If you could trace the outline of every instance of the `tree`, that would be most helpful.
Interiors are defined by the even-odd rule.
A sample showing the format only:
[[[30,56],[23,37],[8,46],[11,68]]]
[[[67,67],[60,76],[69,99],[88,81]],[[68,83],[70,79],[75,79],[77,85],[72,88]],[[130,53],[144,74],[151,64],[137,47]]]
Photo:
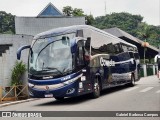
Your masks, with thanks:
[[[62,8],[64,9],[62,10],[64,15],[68,16],[72,16],[73,8],[70,6],[66,6]]]
[[[85,20],[86,18],[86,24],[89,25],[93,25],[94,21],[94,19],[93,15],[86,15]]]
[[[141,23],[139,26],[139,31],[138,32],[141,38],[145,39],[149,38],[150,34],[150,26],[149,26],[145,23]]]
[[[138,29],[137,32],[137,37],[142,40],[148,40],[146,41],[150,43],[148,44],[154,45],[152,46],[158,47],[159,44],[160,46],[160,35],[159,37],[160,33],[160,29],[157,25],[157,27],[152,25],[148,25],[147,23],[140,23],[137,29]]]
[[[145,55],[145,54],[147,50],[148,45],[149,45],[147,41],[147,40],[150,35],[149,31],[150,33],[150,29],[148,25],[144,23],[143,22],[143,26],[141,31],[137,33],[139,33],[141,35],[144,40],[144,41],[142,45],[144,48],[144,65],[146,63],[145,60],[146,62]]]
[[[74,8],[73,12],[72,13],[73,16],[84,16],[84,11],[83,10],[78,8]]]
[[[95,18],[95,22],[94,22],[96,27],[101,28],[99,29],[104,29],[108,28],[117,27],[130,33],[134,33],[134,31],[131,31],[135,29],[136,29],[139,23],[141,23],[141,22],[143,19],[143,17],[139,15],[134,15],[124,12],[120,12],[122,13],[116,13],[108,14],[104,16],[97,17]]]
[[[160,26],[157,26],[149,25],[146,23],[142,22],[143,18],[141,15],[133,15],[129,13],[123,12],[119,13],[116,13],[108,14],[104,16],[102,16],[96,17],[93,23],[93,27],[94,26],[101,29],[105,29],[115,27],[117,27],[138,38],[142,40],[145,40],[143,39],[147,38],[147,42],[152,45],[158,47],[159,44],[160,46]]]
[[[0,33],[11,33],[9,34],[14,33],[15,33],[15,25],[14,18],[15,16],[10,14],[9,12],[9,14],[3,11],[0,11]]]

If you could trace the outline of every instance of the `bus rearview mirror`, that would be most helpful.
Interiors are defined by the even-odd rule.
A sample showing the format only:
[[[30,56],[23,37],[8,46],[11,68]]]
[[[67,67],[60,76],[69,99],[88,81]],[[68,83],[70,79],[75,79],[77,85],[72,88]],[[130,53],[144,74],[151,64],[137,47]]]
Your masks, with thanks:
[[[17,59],[20,60],[21,56],[21,51],[25,49],[31,48],[31,46],[30,45],[26,45],[21,47],[17,50]]]

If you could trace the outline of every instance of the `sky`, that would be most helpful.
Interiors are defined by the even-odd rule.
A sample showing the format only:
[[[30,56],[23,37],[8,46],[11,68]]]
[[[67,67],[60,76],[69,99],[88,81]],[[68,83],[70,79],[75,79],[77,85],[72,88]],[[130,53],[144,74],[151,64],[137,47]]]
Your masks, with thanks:
[[[160,25],[160,0],[0,0],[0,11],[5,11],[8,13],[10,13],[17,16],[29,16],[27,17],[33,16],[37,16],[46,6],[50,2],[56,6],[61,12],[64,6],[70,6],[73,8],[81,8],[84,12],[86,14],[92,14],[94,17],[101,16],[105,15],[105,13],[110,14],[114,12],[126,12],[137,15],[140,15],[144,17],[143,22],[145,22],[151,25]]]

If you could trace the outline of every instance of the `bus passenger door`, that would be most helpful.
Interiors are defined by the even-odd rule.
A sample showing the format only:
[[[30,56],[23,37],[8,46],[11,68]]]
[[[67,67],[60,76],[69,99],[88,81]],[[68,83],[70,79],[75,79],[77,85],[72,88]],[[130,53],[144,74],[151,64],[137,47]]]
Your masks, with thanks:
[[[78,85],[81,86],[80,89],[83,89],[84,92],[90,92],[92,89],[90,78],[90,69],[89,64],[90,58],[89,53],[89,49],[87,48],[88,46],[86,45],[86,41],[82,39],[83,40],[79,40],[77,43],[77,47],[76,58],[76,71],[81,71],[82,73],[83,78],[85,78],[85,80],[82,80],[78,83],[82,85]],[[89,44],[88,42],[87,44]]]
[[[76,64],[77,70],[80,70],[84,68],[85,66],[85,58],[84,54],[85,56],[84,45],[84,40],[80,40],[77,42],[77,46],[76,59]]]

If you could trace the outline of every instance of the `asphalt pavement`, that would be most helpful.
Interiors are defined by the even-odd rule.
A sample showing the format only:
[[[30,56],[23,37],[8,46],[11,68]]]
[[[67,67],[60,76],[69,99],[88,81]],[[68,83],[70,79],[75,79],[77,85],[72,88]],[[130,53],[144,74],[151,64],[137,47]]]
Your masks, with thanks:
[[[39,99],[35,100],[11,105],[0,107],[0,111],[160,111],[160,80],[158,80],[156,76],[149,76],[151,77],[142,78],[138,83],[137,81],[135,87],[122,86],[110,89],[104,90],[99,98],[95,99],[90,99],[90,95],[86,95],[73,98],[66,98],[66,99],[62,101],[58,101],[53,98],[49,98]],[[128,119],[125,117],[123,118],[119,117],[117,118],[108,118],[111,119]],[[137,120],[142,120],[146,118],[142,117],[141,117]],[[160,118],[153,118],[151,119],[159,120]],[[131,119],[135,119],[136,117],[134,118],[128,118]],[[95,120],[98,117],[94,117]],[[101,117],[100,119],[106,119]],[[146,119],[150,120],[150,117]],[[68,119],[70,118],[65,118],[65,120]],[[60,118],[64,119],[64,117]],[[77,118],[75,119],[79,119],[81,118]],[[86,119],[90,119],[92,118],[88,118]],[[74,119],[74,117],[71,118]]]

